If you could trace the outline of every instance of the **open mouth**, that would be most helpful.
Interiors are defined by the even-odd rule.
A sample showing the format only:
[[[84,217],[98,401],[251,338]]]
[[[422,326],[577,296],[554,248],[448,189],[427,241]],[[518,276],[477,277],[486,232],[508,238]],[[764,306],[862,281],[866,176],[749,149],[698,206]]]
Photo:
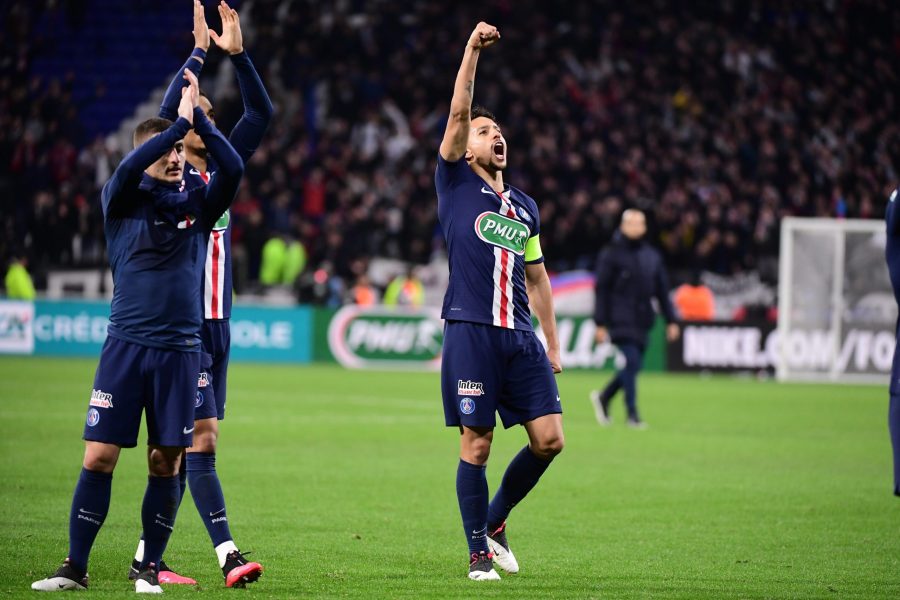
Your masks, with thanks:
[[[499,160],[505,160],[505,144],[501,141],[497,141],[493,146],[493,152],[495,156]]]

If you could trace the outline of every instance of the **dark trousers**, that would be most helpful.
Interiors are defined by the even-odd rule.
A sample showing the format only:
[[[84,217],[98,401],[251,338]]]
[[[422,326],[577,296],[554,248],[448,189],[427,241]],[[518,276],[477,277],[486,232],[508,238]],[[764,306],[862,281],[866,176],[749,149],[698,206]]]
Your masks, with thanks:
[[[602,392],[602,397],[607,400],[611,399],[621,388],[624,392],[625,401],[629,419],[639,419],[637,408],[636,391],[637,376],[642,367],[644,347],[634,342],[624,341],[622,342],[614,342],[625,357],[626,361],[625,367],[618,371]]]

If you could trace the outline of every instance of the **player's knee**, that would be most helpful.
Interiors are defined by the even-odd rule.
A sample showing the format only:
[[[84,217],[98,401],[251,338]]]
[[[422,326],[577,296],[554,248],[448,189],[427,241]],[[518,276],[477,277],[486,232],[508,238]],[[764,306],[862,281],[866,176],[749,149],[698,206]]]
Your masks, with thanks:
[[[148,458],[148,464],[149,474],[154,477],[172,477],[178,474],[178,470],[182,453],[180,449],[174,449],[168,448],[164,449],[158,448],[153,448],[149,451]]]
[[[468,444],[464,450],[462,458],[467,462],[478,465],[482,465],[487,462],[490,454],[491,444],[489,440],[483,439],[477,439]]]
[[[105,473],[112,473],[117,463],[120,449],[116,446],[105,444],[88,442],[85,449],[85,453],[83,461],[83,467],[90,471]]]
[[[209,431],[194,435],[193,444],[189,450],[192,452],[215,453],[217,444],[217,433]]]
[[[565,444],[562,434],[547,437],[539,440],[532,447],[533,452],[540,458],[547,461],[551,460],[562,452]]]
[[[216,450],[218,434],[218,422],[215,418],[199,420],[195,422],[195,428],[192,445],[190,451],[195,452],[214,453]]]
[[[111,473],[113,472],[117,462],[116,457],[108,454],[98,453],[86,453],[83,463],[83,467],[89,471],[104,473]]]

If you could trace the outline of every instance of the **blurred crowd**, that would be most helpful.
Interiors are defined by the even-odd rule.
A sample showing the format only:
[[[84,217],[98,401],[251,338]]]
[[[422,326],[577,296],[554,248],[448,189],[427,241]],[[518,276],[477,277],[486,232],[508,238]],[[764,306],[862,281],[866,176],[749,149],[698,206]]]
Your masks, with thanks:
[[[649,215],[651,241],[660,247],[676,282],[699,270],[728,275],[757,269],[770,282],[776,275],[779,222],[784,215],[878,218],[897,180],[900,161],[898,78],[900,71],[900,4],[887,0],[800,2],[728,1],[662,2],[487,0],[478,3],[317,1],[255,0],[245,8],[245,43],[277,107],[275,122],[250,164],[232,210],[237,291],[251,290],[268,280],[265,247],[274,240],[303,260],[292,268],[299,286],[337,278],[342,290],[357,290],[374,256],[417,264],[440,261],[445,251],[437,220],[433,173],[455,75],[468,35],[479,19],[498,25],[503,39],[481,55],[475,86],[475,100],[497,114],[511,150],[506,181],[530,193],[541,207],[543,248],[551,271],[592,267],[598,250],[609,240],[625,207],[639,207]],[[25,253],[38,273],[49,268],[102,265],[104,257],[98,190],[122,153],[103,139],[79,139],[77,107],[67,100],[65,82],[30,80],[27,25],[6,19],[0,73],[0,191],[3,258]],[[226,132],[241,115],[241,101],[232,80],[211,89],[218,122]],[[190,10],[185,14],[185,57],[190,51]]]

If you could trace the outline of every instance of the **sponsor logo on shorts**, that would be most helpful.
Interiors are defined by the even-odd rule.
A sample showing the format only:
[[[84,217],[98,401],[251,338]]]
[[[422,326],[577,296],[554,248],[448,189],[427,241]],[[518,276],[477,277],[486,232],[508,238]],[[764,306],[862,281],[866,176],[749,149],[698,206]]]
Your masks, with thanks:
[[[458,395],[463,396],[480,396],[484,394],[482,382],[474,382],[470,380],[458,380]]]
[[[195,408],[199,408],[203,404],[204,400],[204,397],[202,392],[198,390],[196,394],[195,404]]]
[[[98,424],[100,419],[100,415],[99,411],[95,408],[90,408],[88,412],[86,421],[87,425],[92,427]]]
[[[460,411],[464,414],[468,415],[473,413],[476,407],[475,402],[472,398],[465,397],[460,400]]]
[[[198,387],[201,388],[208,387],[210,383],[209,381],[209,377],[207,372],[201,372],[199,376],[198,383]]]
[[[106,393],[101,390],[93,389],[91,395],[90,406],[102,408],[113,408],[112,394]]]
[[[190,434],[194,431],[195,427],[191,427],[189,430],[187,427],[183,427],[183,434],[186,435]]]

